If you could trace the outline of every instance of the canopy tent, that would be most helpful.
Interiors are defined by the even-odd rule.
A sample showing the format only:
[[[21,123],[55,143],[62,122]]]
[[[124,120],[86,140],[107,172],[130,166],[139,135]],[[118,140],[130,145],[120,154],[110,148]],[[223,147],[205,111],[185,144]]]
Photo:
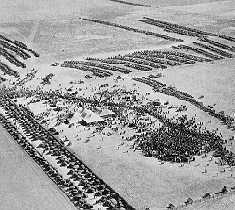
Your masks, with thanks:
[[[84,121],[89,124],[92,123],[97,122],[101,122],[105,120],[102,118],[97,114],[93,112],[92,111],[85,108],[83,109],[82,110],[75,113],[70,122],[73,123],[74,121],[74,123],[82,121]]]
[[[115,113],[108,109],[102,109],[104,110],[99,110],[99,116],[102,117],[106,117],[115,115]]]

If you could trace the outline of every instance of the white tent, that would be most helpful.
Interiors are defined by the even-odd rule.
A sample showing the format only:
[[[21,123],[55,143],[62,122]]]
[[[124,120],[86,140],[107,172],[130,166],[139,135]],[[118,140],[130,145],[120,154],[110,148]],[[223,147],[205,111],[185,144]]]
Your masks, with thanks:
[[[112,116],[110,115],[115,115],[115,113],[108,109],[102,109],[104,110],[100,110],[99,115],[99,116],[103,117]]]
[[[90,110],[86,109],[82,109],[82,110],[75,113],[70,122],[73,123],[78,122],[83,120],[88,123],[99,122],[104,121],[103,118],[102,118],[97,114],[96,114]]]

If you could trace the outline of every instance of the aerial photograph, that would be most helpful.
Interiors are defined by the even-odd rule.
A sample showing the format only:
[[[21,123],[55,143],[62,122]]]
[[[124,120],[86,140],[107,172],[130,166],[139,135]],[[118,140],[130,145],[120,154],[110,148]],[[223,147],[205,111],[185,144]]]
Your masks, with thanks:
[[[0,0],[0,210],[187,210],[235,210],[235,0]]]

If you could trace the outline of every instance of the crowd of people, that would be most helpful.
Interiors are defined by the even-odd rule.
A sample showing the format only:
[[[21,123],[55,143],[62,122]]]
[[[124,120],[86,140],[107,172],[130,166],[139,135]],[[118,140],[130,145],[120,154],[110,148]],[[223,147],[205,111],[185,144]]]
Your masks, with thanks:
[[[89,57],[84,61],[66,61],[60,66],[64,67],[75,68],[84,71],[89,71],[93,73],[93,75],[100,77],[104,77],[113,75],[112,72],[119,72],[127,74],[132,72],[132,68],[139,71],[150,71],[154,69],[165,69],[169,66],[181,65],[186,64],[194,64],[198,62],[209,62],[217,59],[221,59],[225,57],[214,54],[202,49],[194,47],[183,45],[176,46],[171,47],[179,50],[191,50],[197,53],[205,55],[205,57],[196,56],[188,53],[184,53],[176,50],[149,50],[135,51],[135,52],[123,55],[114,56],[102,59]],[[201,46],[212,49],[217,52],[217,53],[226,57],[232,57],[232,54],[226,52],[216,48],[198,42],[194,42]]]
[[[5,59],[9,61],[11,63],[18,67],[25,68],[26,68],[26,64],[18,60],[14,55],[10,53],[4,48],[0,47],[0,55],[5,57]]]
[[[229,46],[223,43],[221,43],[217,41],[212,40],[206,37],[201,37],[200,36],[199,41],[206,42],[210,44],[216,46],[214,47],[218,47],[232,52],[235,52],[235,47],[233,46]]]
[[[99,68],[89,65],[85,64],[82,64],[78,61],[64,61],[64,63],[60,65],[63,67],[66,67],[78,69],[78,70],[92,72],[93,75],[101,78],[105,77],[109,77],[109,76],[113,75],[113,73],[109,71]]]
[[[50,84],[51,83],[51,79],[55,76],[53,75],[55,74],[51,73],[47,75],[43,78],[42,79],[41,85],[42,84],[43,85]]]
[[[0,69],[3,73],[4,74],[11,76],[14,76],[15,78],[19,78],[20,76],[18,72],[12,69],[6,64],[0,61]]]
[[[17,46],[15,46],[5,41],[0,40],[0,45],[2,45],[2,47],[7,49],[15,53],[19,56],[25,60],[31,57],[30,55],[23,50]]]
[[[14,40],[14,42],[13,43],[17,46],[25,50],[26,50],[31,53],[36,57],[39,57],[40,56],[38,52],[37,52],[32,49],[28,48],[28,46],[24,43],[20,41]]]
[[[1,34],[0,35],[0,56],[2,56],[8,61],[18,67],[22,68],[26,68],[26,64],[18,59],[17,56],[25,60],[26,60],[32,57],[31,56],[28,52],[32,53],[35,57],[39,57],[39,54],[33,50],[28,48],[23,42],[17,41],[18,40],[13,41],[9,39],[5,36]],[[9,74],[7,75],[13,76],[17,78],[20,76],[19,72],[10,68],[9,66],[1,61],[0,62],[0,70],[5,74]]]
[[[88,66],[97,68],[101,69],[105,71],[116,71],[127,74],[131,72],[130,70],[125,68],[116,66],[112,66],[108,64],[103,64],[102,62],[100,63],[98,59],[87,58],[87,60],[86,62],[82,61],[64,61],[64,63],[60,66],[65,67],[69,67],[71,68],[76,67],[74,68],[81,66]]]
[[[159,27],[164,29],[164,31],[172,33],[176,33],[182,35],[197,37],[200,39],[204,39],[204,40],[208,41],[208,36],[218,37],[232,42],[235,42],[235,38],[227,35],[221,34],[217,34],[209,32],[207,32],[197,29],[185,26],[180,25],[175,23],[172,23],[165,21],[155,19],[146,17],[143,17],[140,21],[145,23]],[[210,43],[215,44],[220,47],[221,47],[221,45],[225,46],[226,49],[228,46],[224,44],[222,44],[218,42],[213,42],[212,39]],[[233,51],[234,53],[234,49],[233,47],[229,47],[230,49],[233,48],[232,52]]]
[[[220,49],[207,44],[205,44],[198,42],[194,42],[192,43],[202,48],[209,50],[218,54],[222,56],[227,58],[231,58],[234,57],[233,54],[232,54]]]
[[[165,31],[170,32],[176,33],[182,35],[192,36],[196,36],[198,37],[211,35],[214,36],[215,34],[207,32],[202,31],[197,29],[184,26],[181,25],[159,20],[146,17],[143,17],[143,19],[139,21],[141,21],[148,24],[160,27],[164,29]]]
[[[214,109],[208,106],[203,105],[203,103],[198,101],[193,97],[187,93],[180,91],[175,88],[168,86],[151,78],[147,78],[143,77],[141,78],[134,78],[134,80],[148,85],[152,87],[153,87],[154,91],[166,94],[167,95],[173,96],[179,99],[179,100],[183,100],[188,102],[202,110],[207,113],[216,118],[226,125],[228,126],[228,128],[234,129],[234,126],[231,125],[235,122],[234,121],[233,117],[227,115],[222,111],[217,113]]]
[[[37,70],[33,68],[31,71],[26,74],[24,78],[20,79],[15,82],[15,87],[20,86],[22,86],[26,83],[34,78],[35,78],[35,76],[38,71]]]
[[[144,35],[157,37],[174,42],[183,42],[183,40],[181,39],[175,38],[167,35],[154,32],[152,32],[135,28],[129,27],[130,26],[125,26],[120,24],[112,23],[107,21],[95,19],[92,19],[82,18],[82,20],[90,21],[93,22],[110,26],[119,28],[130,31],[137,33],[146,34]]]
[[[28,109],[22,106],[18,106],[5,95],[1,95],[0,107],[4,109],[5,113],[0,115],[0,120],[3,125],[9,132],[17,142],[35,161],[45,172],[53,182],[55,182],[60,189],[76,207],[84,209],[91,209],[95,208],[106,209],[126,209],[130,210],[133,209],[125,200],[102,180],[98,177],[80,160],[63,145],[63,142],[56,138],[48,131],[35,121],[34,116]]]
[[[197,47],[191,46],[180,44],[180,45],[173,47],[176,49],[190,50],[199,54],[201,54],[205,56],[206,57],[207,57],[212,60],[220,60],[225,58],[217,54],[212,53],[208,51]]]
[[[166,68],[166,66],[162,66],[156,63],[145,60],[147,59],[142,59],[144,60],[134,58],[134,56],[128,55],[122,56],[118,55],[120,56],[115,56],[107,59],[112,59],[119,60],[123,61],[123,64],[125,64],[129,62],[136,64],[143,65],[148,67],[148,66],[156,69],[164,67]],[[151,68],[150,70],[152,70]]]
[[[124,4],[135,6],[141,6],[146,7],[150,7],[150,5],[141,4],[129,2],[121,0],[109,0],[111,1]]]
[[[58,91],[40,92],[28,92],[28,97],[33,95],[42,100],[47,100],[49,104],[56,104],[57,99],[62,99],[71,103],[77,104],[90,110],[95,111],[97,107],[107,108],[115,113],[115,117],[112,116],[111,120],[121,126],[129,127],[135,130],[134,135],[127,137],[123,136],[124,140],[133,141],[136,147],[143,151],[143,154],[147,156],[152,156],[164,161],[177,162],[186,162],[194,158],[193,156],[214,151],[216,156],[221,158],[225,162],[230,165],[234,165],[233,153],[232,153],[223,146],[225,143],[221,136],[220,136],[215,132],[211,132],[202,128],[202,121],[201,124],[196,123],[195,119],[189,119],[185,116],[177,118],[167,116],[161,107],[161,103],[153,101],[146,104],[145,105],[140,103],[141,97],[137,92],[120,90],[100,92],[96,97],[93,96],[89,98],[79,97],[74,96],[72,93],[63,93]],[[181,98],[189,98],[193,99],[193,97],[180,91],[175,94],[179,94]],[[134,120],[130,120],[128,113],[130,111],[134,111],[134,116],[138,117]],[[165,85],[159,82],[155,81],[153,85],[158,87],[165,88]],[[162,126],[153,129],[156,120],[162,123]],[[106,119],[104,127],[112,127],[109,120]],[[152,118],[146,117],[144,121],[140,118],[146,116],[151,116],[155,118],[155,120],[149,120]],[[11,97],[18,97],[23,96],[19,93],[14,96],[11,93]]]
[[[216,199],[220,198],[224,195],[228,194],[229,192],[234,194],[235,186],[228,188],[227,186],[223,186],[221,190],[218,192],[212,193],[208,193],[208,192],[203,195],[200,199],[194,200],[191,198],[190,197],[186,199],[186,201],[182,204],[178,206],[176,206],[171,203],[170,202],[166,208],[169,210],[174,210],[181,209],[194,204],[199,204],[203,202],[207,201],[211,199]]]
[[[33,96],[39,99],[39,101],[44,100],[53,107],[57,107],[56,105],[58,100],[63,100],[71,105],[76,104],[96,112],[97,107],[107,108],[115,114],[105,119],[102,124],[85,124],[82,126],[95,127],[102,130],[109,127],[111,132],[118,132],[123,141],[132,142],[133,148],[141,151],[145,156],[154,157],[164,162],[169,162],[184,163],[194,161],[195,157],[212,152],[226,164],[230,166],[235,166],[234,154],[226,148],[224,139],[214,131],[209,131],[204,127],[202,122],[198,122],[193,118],[189,120],[185,114],[178,117],[170,117],[164,109],[159,101],[150,101],[146,104],[139,103],[142,99],[140,94],[134,90],[131,91],[122,89],[111,90],[107,91],[108,85],[100,85],[97,89],[99,94],[88,97],[77,97],[72,93],[64,93],[60,91],[53,91],[27,90],[25,89],[17,92],[14,90],[7,95],[13,100],[18,97],[29,97]],[[61,180],[59,177],[57,184],[73,203],[78,206],[83,204],[87,209],[90,204],[85,204],[87,192],[96,193],[99,197],[99,192],[96,191],[97,185],[93,186],[94,177],[87,182],[85,187],[75,186],[72,178],[80,175],[80,171],[71,167],[70,177],[65,179],[62,174]],[[18,112],[9,116],[21,121],[23,127],[25,122],[33,125],[25,129],[35,138],[42,136],[42,140],[46,134],[52,136],[44,130],[42,133],[40,125],[31,120],[30,116],[34,118],[33,114],[23,107],[18,107],[1,99],[1,103],[8,112]],[[41,142],[39,147],[45,154],[57,157],[59,167],[67,167],[70,162],[75,160],[73,156],[71,160],[69,155],[64,157],[64,147],[57,147],[59,144],[54,141],[53,137],[49,137],[52,139],[50,143]],[[108,208],[112,209],[114,205],[119,205],[119,202],[110,202],[116,194],[114,194],[102,195],[98,201]],[[76,193],[82,191],[84,198],[78,199]],[[164,88],[165,85],[156,81],[154,84]],[[182,92],[181,96],[191,98],[193,97]],[[123,209],[129,209],[124,205],[129,205],[122,201]],[[133,130],[133,133],[127,134],[127,128]],[[54,166],[53,172],[58,172],[57,167]],[[65,186],[63,180],[71,184]],[[16,116],[26,116],[20,118]],[[118,129],[114,126],[123,128]],[[36,130],[32,130],[33,126]],[[58,178],[52,178],[53,180]]]
[[[0,76],[0,85],[1,83],[6,81],[6,78]]]

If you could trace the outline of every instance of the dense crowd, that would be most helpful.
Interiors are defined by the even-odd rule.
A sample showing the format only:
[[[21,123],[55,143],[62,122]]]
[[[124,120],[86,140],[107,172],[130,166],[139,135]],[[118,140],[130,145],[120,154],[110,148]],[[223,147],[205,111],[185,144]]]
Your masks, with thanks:
[[[35,78],[35,76],[37,72],[37,70],[33,68],[32,70],[25,75],[25,77],[15,82],[15,87],[22,86],[26,83],[34,78]]]
[[[223,57],[219,55],[215,54],[214,54],[203,49],[191,46],[181,44],[179,45],[174,47],[175,49],[179,49],[190,50],[199,54],[201,54],[210,59],[214,60],[218,60],[223,59]]]
[[[47,75],[43,78],[42,79],[41,85],[42,84],[43,85],[50,84],[51,83],[51,79],[52,79],[54,75],[55,74],[51,73]]]
[[[235,52],[235,47],[233,46],[229,46],[223,43],[221,43],[217,41],[215,41],[205,37],[200,37],[199,40],[203,42],[206,42],[210,44],[215,46],[216,47],[217,47],[228,50],[232,52]]]
[[[116,89],[118,90],[101,92],[102,97],[99,96],[95,97],[93,96],[89,98],[77,97],[71,93],[63,93],[59,91],[39,92],[27,92],[28,97],[35,96],[41,100],[47,100],[48,103],[56,107],[56,102],[59,99],[63,99],[69,103],[73,103],[91,110],[95,111],[97,107],[109,108],[116,115],[114,119],[112,115],[111,121],[107,120],[106,119],[104,127],[110,128],[112,127],[111,122],[115,122],[115,124],[120,126],[129,127],[135,130],[134,134],[128,137],[121,137],[129,141],[133,141],[136,147],[143,151],[144,155],[156,157],[161,160],[176,162],[185,162],[191,160],[193,156],[214,151],[215,157],[221,157],[227,164],[234,165],[233,154],[224,147],[224,140],[215,132],[211,132],[203,128],[203,123],[196,123],[195,119],[188,119],[184,116],[175,119],[175,118],[168,117],[161,107],[160,103],[155,101],[149,102],[145,105],[140,104],[141,97],[136,91],[125,91]],[[175,91],[175,97],[186,98],[195,100],[193,97],[186,93],[178,91]],[[131,110],[137,118],[130,120],[127,113]],[[163,89],[167,87],[164,86],[166,85],[156,81],[152,84],[155,86],[157,85]],[[10,94],[12,98],[23,96],[25,92],[23,92],[16,95]],[[157,120],[163,124],[159,127],[153,127]],[[179,112],[185,109],[180,107]],[[156,119],[149,118],[148,116],[154,117]],[[141,117],[147,117],[143,120]],[[153,80],[150,77],[149,80]]]
[[[232,42],[235,42],[235,38],[227,35],[221,34],[217,34],[209,32],[207,32],[197,29],[185,26],[180,25],[178,24],[172,23],[165,21],[155,19],[146,17],[143,17],[140,21],[145,23],[159,27],[164,29],[164,31],[172,33],[176,33],[181,35],[185,35],[189,36],[198,37],[199,39],[203,38],[207,39],[208,36],[221,37],[219,38],[225,39]],[[220,46],[220,43],[219,44]]]
[[[223,186],[221,190],[218,192],[212,193],[208,193],[208,192],[203,195],[200,199],[194,200],[191,198],[190,197],[186,199],[186,200],[183,205],[176,206],[171,203],[170,202],[166,208],[170,210],[174,210],[181,209],[193,204],[199,204],[203,202],[207,201],[211,199],[218,199],[225,195],[229,193],[234,193],[235,187],[235,186],[228,188],[227,186]]]
[[[0,45],[1,45],[5,48],[15,53],[19,56],[25,60],[31,57],[30,55],[20,48],[13,45],[5,41],[0,40]]]
[[[198,62],[208,62],[226,57],[231,58],[233,55],[227,52],[221,50],[217,48],[210,46],[197,42],[194,43],[200,46],[217,52],[220,55],[213,54],[203,49],[184,45],[173,46],[174,50],[147,50],[137,51],[121,56],[122,55],[114,56],[102,59],[88,57],[85,61],[66,61],[60,66],[64,67],[75,68],[84,71],[89,71],[93,73],[93,75],[100,77],[105,77],[113,75],[112,71],[113,72],[119,72],[127,74],[132,72],[132,68],[139,71],[150,71],[154,69],[165,69],[169,66],[181,65],[186,64],[194,64]],[[197,56],[189,53],[184,53],[176,50],[190,50],[197,53],[206,56],[204,57]]]
[[[26,67],[25,63],[22,62],[18,60],[15,56],[10,53],[5,49],[1,47],[0,48],[0,55],[4,56],[5,58],[6,59],[11,63],[17,66],[17,67],[26,68]]]
[[[19,78],[20,76],[18,72],[12,69],[6,64],[0,61],[0,70],[5,74],[10,76],[14,76],[15,78]]]
[[[124,4],[135,6],[141,6],[146,7],[150,7],[150,5],[141,4],[129,2],[121,0],[109,0],[111,1]]]
[[[22,68],[26,68],[26,64],[19,60],[17,57],[18,56],[23,59],[26,60],[32,57],[31,56],[28,52],[31,52],[35,57],[39,57],[39,54],[33,50],[28,48],[23,42],[17,41],[18,40],[13,41],[9,39],[5,36],[0,34],[0,56],[2,56],[8,61],[18,67]],[[0,62],[0,70],[5,74],[9,74],[7,75],[13,76],[17,78],[20,76],[18,71],[13,70],[6,64],[1,61]]]
[[[205,44],[198,42],[193,42],[194,44],[206,49],[216,53],[224,57],[231,58],[233,57],[233,54],[227,52],[218,48],[214,47],[210,45]]]
[[[17,142],[35,161],[51,179],[76,207],[84,209],[92,209],[96,207],[103,209],[126,209],[130,210],[133,209],[125,200],[102,180],[99,178],[82,162],[72,153],[64,147],[63,142],[56,138],[48,131],[35,121],[34,116],[29,110],[21,106],[18,106],[4,95],[1,96],[0,106],[5,110],[5,114],[0,114],[0,120],[3,125],[9,132]],[[19,132],[19,125],[22,130],[23,131]]]
[[[234,119],[230,116],[226,115],[223,111],[217,113],[214,109],[209,107],[210,106],[204,106],[203,103],[198,101],[193,97],[187,93],[180,91],[174,88],[169,86],[167,87],[166,85],[151,78],[147,78],[143,77],[141,78],[134,78],[135,81],[141,82],[150,86],[153,87],[154,91],[166,94],[167,95],[173,96],[179,99],[179,100],[183,100],[188,102],[206,112],[212,116],[218,119],[223,123],[229,127],[227,128],[233,128],[232,125],[234,123]]]
[[[160,34],[155,32],[152,32],[131,27],[118,24],[96,19],[91,19],[83,18],[82,20],[90,21],[93,22],[106,25],[119,28],[130,31],[143,34],[150,36],[158,37],[164,39],[175,42],[183,42],[183,40],[181,39],[175,38],[164,34]]]
[[[207,32],[202,31],[197,29],[192,28],[180,25],[167,22],[168,21],[163,21],[146,17],[139,21],[141,21],[148,24],[160,27],[164,29],[165,31],[170,32],[177,33],[181,35],[196,36],[200,37],[203,36],[211,35],[215,35],[215,34]]]

